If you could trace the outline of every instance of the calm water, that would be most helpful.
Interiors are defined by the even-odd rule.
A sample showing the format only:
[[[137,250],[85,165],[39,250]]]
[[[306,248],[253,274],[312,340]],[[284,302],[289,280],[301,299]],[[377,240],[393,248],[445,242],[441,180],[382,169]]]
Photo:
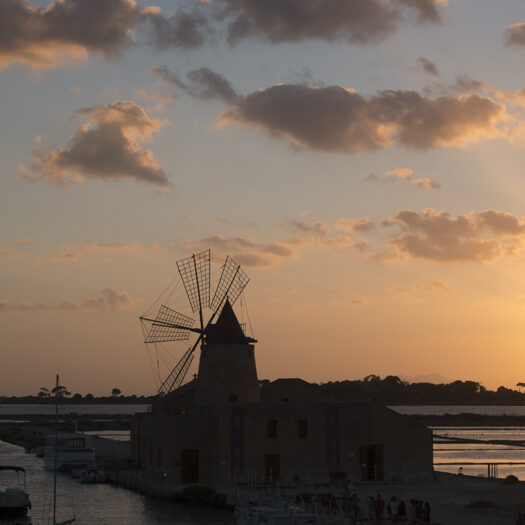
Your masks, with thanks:
[[[481,465],[463,465],[463,474],[487,476],[487,463],[508,462],[525,462],[525,447],[513,446],[511,441],[525,441],[525,427],[433,427],[435,439],[434,448],[434,457],[435,469],[446,472],[458,473],[459,466],[437,465],[442,462],[477,462]],[[498,477],[503,478],[510,474],[517,476],[521,480],[525,480],[525,465],[498,465]],[[448,443],[443,440],[439,440],[438,436],[445,436],[478,439],[481,443],[466,444],[460,443]],[[490,440],[505,440],[511,442],[507,445],[496,445],[482,442]]]
[[[197,525],[204,524],[231,525],[232,517],[230,513],[206,508],[198,508],[150,499],[133,492],[107,484],[97,484],[93,485],[83,484],[65,474],[59,474],[57,485],[57,521],[76,516],[76,523],[84,525],[126,524],[132,525],[176,523],[182,525]],[[33,525],[51,524],[53,476],[51,472],[44,470],[43,460],[31,454],[26,454],[21,448],[0,441],[0,465],[12,465],[21,466],[26,469],[27,487],[33,507],[32,511]],[[0,471],[0,489],[9,486],[16,486],[16,473]]]
[[[482,415],[491,415],[495,416],[500,415],[525,416],[525,405],[517,406],[475,406],[453,405],[449,406],[443,405],[434,405],[422,406],[419,405],[415,406],[388,406],[393,410],[401,414],[414,415],[440,415],[449,414],[454,415],[468,413]]]
[[[421,406],[391,406],[388,407],[402,414],[415,415],[436,415],[469,413],[485,415],[510,415],[525,416],[525,406],[464,406],[460,405],[446,406]],[[95,404],[91,405],[81,404],[77,405],[61,405],[58,411],[62,414],[103,415],[128,415],[139,412],[146,412],[151,405],[145,404]],[[0,415],[52,415],[55,411],[54,405],[29,404],[0,404]]]

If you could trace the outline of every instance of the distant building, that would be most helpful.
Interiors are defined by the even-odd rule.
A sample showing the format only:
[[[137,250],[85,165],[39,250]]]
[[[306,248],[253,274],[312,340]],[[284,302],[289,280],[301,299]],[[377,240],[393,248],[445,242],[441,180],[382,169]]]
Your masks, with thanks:
[[[292,482],[298,478],[304,481],[324,481],[346,477],[355,481],[431,480],[433,471],[432,432],[424,426],[377,403],[371,402],[340,402],[332,400],[318,387],[297,379],[280,379],[268,385],[262,399],[260,384],[257,377],[253,340],[245,335],[227,300],[216,323],[209,326],[201,352],[198,374],[196,378],[154,404],[150,413],[136,415],[131,431],[131,446],[134,463],[141,469],[162,471],[174,482],[224,486],[243,481],[269,481]]]

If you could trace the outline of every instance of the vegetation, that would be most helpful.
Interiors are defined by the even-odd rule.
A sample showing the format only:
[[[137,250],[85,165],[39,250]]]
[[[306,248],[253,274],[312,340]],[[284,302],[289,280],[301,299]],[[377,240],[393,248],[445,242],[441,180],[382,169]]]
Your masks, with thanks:
[[[519,480],[517,476],[510,474],[505,477],[502,482],[504,484],[512,484],[519,483]]]
[[[445,405],[514,405],[525,404],[525,393],[514,390],[501,386],[495,391],[487,390],[481,383],[473,381],[456,381],[446,384],[420,383],[409,383],[396,376],[388,376],[383,379],[376,375],[370,375],[361,380],[332,382],[320,384],[321,389],[335,398],[343,401],[362,400],[371,400],[392,405],[400,404]]]
[[[389,405],[525,405],[525,393],[502,386],[493,391],[485,388],[481,383],[473,381],[456,381],[446,384],[420,383],[410,383],[392,375],[382,378],[377,375],[370,375],[360,380],[350,380],[313,384],[311,386],[318,389],[331,399],[343,401],[355,401],[370,400]],[[124,396],[119,388],[112,388],[111,395],[97,397],[90,393],[83,396],[77,392],[72,396],[66,386],[59,386],[58,395],[61,399],[61,403],[96,403],[151,403],[156,396],[140,396],[134,395]],[[54,403],[55,388],[49,390],[43,386],[36,396],[12,397],[0,397],[0,403]],[[273,383],[263,379],[260,383],[264,398],[265,389],[271,389]],[[519,382],[518,389],[523,386]]]

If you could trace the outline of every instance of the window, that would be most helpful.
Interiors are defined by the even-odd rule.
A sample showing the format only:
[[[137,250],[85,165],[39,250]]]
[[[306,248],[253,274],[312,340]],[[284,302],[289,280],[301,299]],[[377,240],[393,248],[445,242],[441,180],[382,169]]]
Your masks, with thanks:
[[[77,449],[86,447],[85,446],[85,440],[81,438],[73,438],[68,440],[68,448],[77,448]]]
[[[268,420],[267,427],[267,437],[270,438],[277,438],[277,420]]]
[[[298,420],[297,425],[297,434],[299,438],[307,438],[308,432],[308,424],[307,420]]]

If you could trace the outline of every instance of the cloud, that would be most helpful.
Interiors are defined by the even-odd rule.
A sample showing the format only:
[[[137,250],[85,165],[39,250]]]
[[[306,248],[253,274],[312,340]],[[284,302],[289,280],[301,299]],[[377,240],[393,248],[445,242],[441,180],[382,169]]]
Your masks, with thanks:
[[[366,182],[377,182],[381,183],[386,182],[396,182],[400,180],[404,180],[410,184],[420,188],[429,189],[439,189],[442,187],[437,183],[428,178],[420,178],[418,179],[414,178],[414,171],[409,168],[397,168],[391,171],[386,172],[384,177],[379,177],[374,174],[370,174],[363,179]]]
[[[16,241],[17,246],[18,245],[30,245],[34,244],[34,240],[29,238],[21,238]]]
[[[419,212],[408,210],[399,211],[384,222],[384,226],[401,228],[401,233],[388,239],[389,251],[375,253],[367,257],[368,260],[383,261],[405,260],[412,258],[444,263],[453,262],[489,262],[502,257],[513,257],[521,246],[521,238],[525,233],[525,220],[508,213],[492,210],[488,210],[478,213],[463,214],[453,217],[446,212],[429,208]]]
[[[433,281],[426,283],[417,283],[409,287],[404,285],[390,286],[385,289],[388,291],[393,292],[401,294],[416,294],[424,292],[431,292],[452,293],[452,290],[448,284],[442,281]]]
[[[370,217],[363,217],[359,218],[341,218],[335,223],[334,228],[349,233],[356,232],[367,233],[375,229],[375,225]]]
[[[290,221],[289,221],[294,230],[300,233],[305,234],[310,234],[322,236],[326,235],[330,231],[325,221],[319,220],[312,222],[295,219]]]
[[[443,22],[438,8],[439,5],[445,6],[448,4],[448,0],[399,0],[401,4],[403,4],[413,9],[418,13],[420,22],[425,23],[432,23],[439,24]]]
[[[23,0],[1,0],[0,5],[0,69],[16,61],[32,67],[51,67],[59,65],[65,61],[85,58],[90,53],[99,53],[109,59],[118,56],[122,50],[132,44],[131,31],[141,18],[141,8],[132,0],[113,0],[109,2],[102,0],[56,0],[45,8],[35,6]]]
[[[335,226],[331,228],[323,221],[314,216],[309,221],[297,219],[282,222],[283,227],[293,232],[293,236],[286,236],[276,241],[269,243],[258,241],[253,238],[225,236],[221,234],[205,237],[199,240],[186,239],[181,246],[185,250],[199,250],[211,248],[218,260],[222,260],[226,255],[230,255],[240,264],[250,267],[267,268],[279,266],[286,260],[297,258],[301,250],[318,246],[336,249],[340,249],[352,246],[355,242],[346,231],[339,233],[334,230],[341,229]],[[345,219],[349,225],[352,220],[355,227],[351,230],[365,232],[370,229],[367,217],[360,219]]]
[[[228,104],[235,104],[240,101],[240,97],[236,92],[229,81],[221,75],[216,73],[208,68],[202,68],[188,72],[186,75],[189,83],[182,81],[176,73],[171,72],[167,66],[163,66],[152,68],[152,75],[156,78],[169,83],[176,87],[181,89],[195,98],[205,100],[218,99]]]
[[[430,295],[435,296],[438,294],[451,294],[455,291],[445,282],[436,280],[425,283],[416,283],[410,286],[400,285],[389,286],[384,289],[391,294],[396,302],[401,301],[408,303],[421,303],[424,299]]]
[[[35,68],[55,67],[85,59],[91,53],[100,54],[107,59],[116,59],[125,49],[137,44],[134,37],[137,32],[146,35],[148,43],[158,50],[170,48],[192,49],[202,46],[214,32],[209,25],[207,14],[208,9],[202,1],[190,9],[179,9],[167,17],[163,16],[159,8],[153,7],[142,8],[133,0],[55,0],[47,7],[38,7],[24,0],[1,0],[0,5],[0,69],[16,62]]]
[[[395,0],[391,2],[382,0],[264,0],[222,0],[218,18],[228,20],[228,41],[233,45],[246,38],[261,38],[273,43],[298,42],[309,40],[342,41],[361,44],[378,42],[395,32],[403,18],[402,7],[417,13],[420,22],[440,23],[441,20],[436,6],[441,3],[434,0]]]
[[[434,82],[424,88],[425,95],[429,96],[433,95],[448,96],[453,96],[464,93],[475,92],[483,92],[497,98],[502,98],[497,96],[498,92],[492,89],[489,85],[482,81],[473,78],[464,74],[456,75],[454,82],[451,84],[446,84],[439,82]]]
[[[64,244],[59,247],[53,252],[42,257],[64,262],[75,262],[88,254],[102,254],[107,261],[107,254],[123,252],[151,250],[156,251],[160,248],[158,243],[154,243],[148,246],[143,245],[137,241],[126,241],[108,242],[90,241],[87,242]]]
[[[191,11],[179,10],[167,17],[164,17],[159,10],[152,8],[147,9],[146,18],[150,25],[149,36],[149,43],[155,47],[159,51],[171,48],[192,49],[197,48],[203,45],[213,32],[212,28],[209,25],[207,16],[203,9],[203,2],[196,5]]]
[[[118,311],[131,306],[132,301],[126,292],[118,292],[110,288],[105,288],[98,298],[78,301],[73,303],[69,302],[63,302],[57,305],[48,305],[40,303],[27,302],[20,305],[13,305],[4,300],[0,300],[0,313],[5,312],[24,312],[47,311],[61,311],[78,312],[91,310],[108,311]]]
[[[394,180],[401,179],[409,180],[413,178],[414,173],[412,169],[408,168],[397,168],[394,170],[390,171],[385,174],[387,178],[389,178],[394,181]]]
[[[240,103],[225,109],[218,122],[218,126],[233,125],[263,132],[289,141],[294,147],[320,151],[352,153],[360,151],[374,151],[399,145],[414,149],[423,150],[439,147],[461,147],[485,137],[501,136],[503,132],[498,128],[505,116],[505,106],[488,97],[475,94],[427,98],[414,91],[382,91],[373,96],[362,96],[354,91],[337,86],[317,87],[284,84],[256,91],[244,97]]]
[[[0,69],[13,63],[19,63],[36,68],[63,66],[86,58],[91,54],[99,54],[108,59],[116,59],[125,49],[141,43],[149,44],[159,51],[175,48],[190,50],[214,42],[218,34],[225,33],[229,42],[235,44],[246,38],[261,38],[272,43],[297,42],[308,40],[343,41],[360,44],[375,43],[394,33],[406,18],[404,13],[416,13],[418,23],[442,23],[438,5],[447,5],[441,0],[273,0],[219,0],[212,2],[193,2],[191,7],[177,9],[168,16],[163,15],[160,8],[155,6],[140,7],[135,0],[55,0],[46,7],[37,6],[25,0],[1,0],[0,5]]]
[[[22,172],[18,176],[31,180],[45,180],[61,184],[65,184],[97,179],[107,180],[128,178],[162,187],[171,186],[168,177],[149,150],[141,150],[139,141],[151,140],[153,133],[166,124],[168,121],[151,119],[140,105],[125,101],[118,101],[110,104],[95,106],[78,110],[74,115],[87,120],[70,139],[67,148],[54,148],[47,143],[33,150],[32,173]]]
[[[435,76],[439,76],[439,71],[436,65],[431,61],[424,57],[419,57],[417,61],[418,66],[425,72]]]
[[[505,45],[510,46],[525,47],[525,23],[517,23],[508,27],[505,32]]]
[[[422,178],[418,179],[414,179],[410,181],[410,185],[411,184],[418,187],[426,189],[440,189],[441,187],[439,184],[433,181],[428,178]]]
[[[276,266],[282,263],[282,260],[292,258],[296,256],[296,250],[284,243],[280,242],[276,242],[268,244],[257,242],[251,239],[240,237],[229,237],[220,234],[206,237],[198,241],[185,240],[183,244],[183,249],[192,249],[211,248],[212,250],[219,259],[223,259],[226,255],[230,255],[240,264],[249,267],[258,267],[260,268]]]
[[[354,244],[354,248],[360,251],[366,251],[369,247],[369,243],[367,240],[359,238],[359,239],[356,240]]]

